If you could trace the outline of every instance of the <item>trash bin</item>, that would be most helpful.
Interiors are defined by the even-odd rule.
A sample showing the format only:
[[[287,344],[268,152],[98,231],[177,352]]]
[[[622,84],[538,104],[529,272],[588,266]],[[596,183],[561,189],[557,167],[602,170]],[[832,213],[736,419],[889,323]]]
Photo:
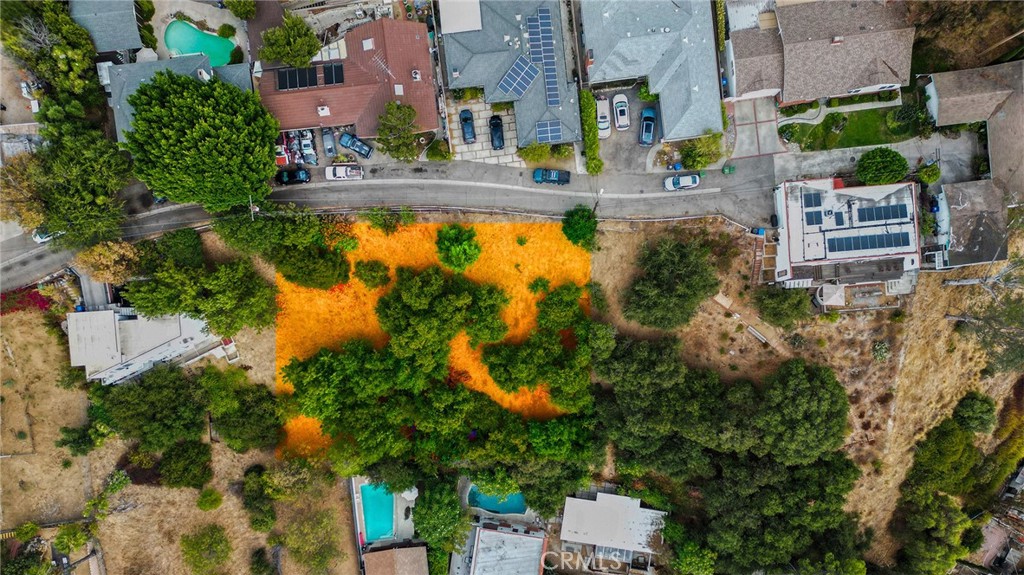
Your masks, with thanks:
[[[731,165],[724,165],[722,169],[722,173],[725,174],[731,174],[735,172],[735,166]]]

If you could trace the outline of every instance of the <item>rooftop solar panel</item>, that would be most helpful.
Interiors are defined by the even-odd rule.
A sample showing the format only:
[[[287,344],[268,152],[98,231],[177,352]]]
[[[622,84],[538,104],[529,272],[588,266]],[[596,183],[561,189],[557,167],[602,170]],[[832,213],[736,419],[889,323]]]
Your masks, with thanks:
[[[857,212],[858,216],[858,221],[863,222],[878,221],[894,219],[906,219],[908,216],[908,207],[904,204],[879,206],[864,208],[858,208]]]
[[[822,204],[821,194],[818,192],[808,192],[803,194],[803,207],[807,208],[820,207]]]
[[[540,143],[553,143],[562,141],[561,122],[556,120],[539,121],[536,126],[537,132],[536,140]]]
[[[344,82],[343,67],[343,63],[329,63],[323,65],[324,83],[326,85],[340,84]]]
[[[543,67],[547,106],[560,106],[560,97],[558,91],[558,83],[555,60],[554,40],[551,13],[549,8],[539,8],[537,17],[527,17],[527,24],[530,46],[530,59],[534,64]]]
[[[830,253],[837,252],[906,247],[910,246],[910,234],[907,232],[897,232],[899,233],[882,234],[878,234],[863,236],[840,238],[829,238],[827,241],[827,248]]]
[[[508,94],[512,94],[518,97],[522,97],[525,92],[530,86],[539,73],[539,71],[530,61],[525,55],[521,55],[515,61],[499,83],[498,88]]]
[[[287,68],[278,70],[278,90],[286,90],[299,89],[317,86],[317,72],[315,67],[309,68]]]

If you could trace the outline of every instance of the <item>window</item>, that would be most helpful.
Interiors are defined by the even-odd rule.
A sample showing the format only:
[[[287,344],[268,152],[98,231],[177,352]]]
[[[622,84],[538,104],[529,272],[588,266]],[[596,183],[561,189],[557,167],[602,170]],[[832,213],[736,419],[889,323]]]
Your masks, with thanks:
[[[324,85],[329,85],[340,84],[344,82],[343,65],[342,63],[330,63],[323,65]]]

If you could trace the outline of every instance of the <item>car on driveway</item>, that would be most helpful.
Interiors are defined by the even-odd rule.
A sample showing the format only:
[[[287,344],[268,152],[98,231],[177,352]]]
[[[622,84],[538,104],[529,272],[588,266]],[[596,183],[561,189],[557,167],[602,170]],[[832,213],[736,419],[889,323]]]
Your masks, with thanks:
[[[277,145],[275,151],[275,157],[276,165],[280,166],[284,166],[290,164],[290,159],[286,150],[283,145]]]
[[[300,142],[302,158],[305,163],[313,164],[317,164],[317,159],[311,133],[304,135]]]
[[[654,108],[645,108],[641,114],[639,144],[644,147],[648,147],[652,146],[655,138],[657,119],[657,114]]]
[[[353,151],[354,152],[367,159],[371,157],[374,149],[365,142],[352,134],[346,132],[341,134],[340,139],[340,145]]]
[[[363,168],[355,164],[338,164],[326,168],[325,173],[327,180],[362,180],[364,176]]]
[[[333,132],[331,128],[322,128],[322,135],[324,146],[324,153],[329,158],[334,158],[337,154]]]
[[[287,170],[282,170],[277,173],[276,180],[279,184],[288,185],[307,183],[310,181],[310,174],[307,170],[299,168],[301,169]]]
[[[596,108],[598,135],[598,139],[606,139],[610,137],[612,132],[611,127],[611,107],[607,97],[601,96],[596,99]]]
[[[696,188],[700,183],[700,179],[699,175],[676,175],[665,178],[664,187],[666,191],[675,191]]]
[[[622,94],[618,94],[613,97],[612,104],[616,129],[621,131],[630,128],[630,120],[628,99],[626,95]]]
[[[463,137],[465,144],[471,144],[476,142],[476,138],[475,129],[473,123],[473,113],[468,109],[463,109],[459,115],[460,123]]]
[[[503,150],[504,146],[503,125],[502,117],[498,115],[493,115],[489,121],[492,149],[495,150]]]
[[[534,182],[539,184],[543,183],[559,185],[565,185],[569,183],[571,177],[570,172],[563,170],[536,168],[533,175]]]

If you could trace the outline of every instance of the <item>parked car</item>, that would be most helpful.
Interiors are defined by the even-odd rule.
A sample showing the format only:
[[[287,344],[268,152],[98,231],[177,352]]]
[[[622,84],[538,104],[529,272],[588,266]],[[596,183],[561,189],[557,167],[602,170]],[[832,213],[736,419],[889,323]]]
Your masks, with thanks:
[[[675,191],[696,188],[700,183],[700,179],[699,175],[677,175],[668,177],[664,181],[664,187],[666,191]]]
[[[357,137],[347,132],[341,134],[340,141],[340,145],[351,150],[364,158],[368,159],[372,156],[373,148]]]
[[[565,185],[569,183],[571,177],[570,172],[564,170],[560,170],[537,168],[534,172],[533,178],[535,183],[539,184],[544,183],[560,185]]]
[[[607,97],[601,96],[596,99],[596,108],[598,135],[598,139],[606,139],[610,137],[612,132],[611,127],[611,107]]]
[[[630,126],[630,120],[628,98],[623,94],[618,94],[613,97],[612,105],[614,112],[615,124],[616,130],[627,130]]]
[[[329,158],[334,158],[337,154],[333,132],[330,128],[323,128],[322,133],[324,148],[324,154]]]
[[[493,115],[489,121],[492,149],[497,150],[503,150],[504,146],[503,125],[502,117],[498,115]]]
[[[300,142],[302,158],[306,163],[315,164],[317,163],[316,155],[312,139],[303,137]]]
[[[304,183],[308,183],[310,180],[310,174],[307,170],[299,168],[300,169],[288,170],[282,170],[277,173],[276,180],[279,184],[286,185],[290,185]]]
[[[460,123],[464,141],[467,144],[471,144],[476,142],[476,138],[475,129],[473,123],[473,116],[471,111],[467,109],[463,109],[459,115]]]
[[[644,147],[648,147],[652,146],[655,138],[657,119],[657,114],[654,108],[645,108],[641,114],[641,121],[639,139],[639,144]]]
[[[771,214],[769,222],[771,227],[773,228],[777,228],[779,223],[779,220],[777,214]]]
[[[355,164],[338,164],[326,168],[325,174],[327,180],[362,180],[364,176],[363,168]]]
[[[64,234],[64,232],[58,232],[50,233],[45,226],[40,226],[33,231],[32,238],[34,242],[40,244],[47,243]]]
[[[929,213],[939,213],[940,209],[940,204],[938,198],[934,196],[929,196]]]
[[[283,145],[277,145],[275,151],[275,161],[278,166],[284,166],[290,163],[290,159],[287,151]]]

